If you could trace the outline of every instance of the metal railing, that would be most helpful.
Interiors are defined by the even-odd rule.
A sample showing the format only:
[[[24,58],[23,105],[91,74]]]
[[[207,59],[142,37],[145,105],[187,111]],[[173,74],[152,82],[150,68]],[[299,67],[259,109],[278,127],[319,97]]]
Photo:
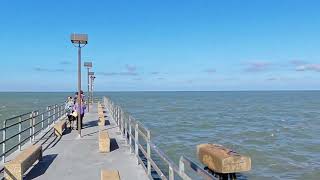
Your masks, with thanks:
[[[130,115],[124,111],[122,109],[120,106],[116,105],[108,98],[104,96],[103,100],[105,107],[110,111],[111,115],[118,125],[121,132],[130,148],[130,152],[135,154],[138,160],[138,163],[142,164],[142,166],[150,179],[154,179],[151,172],[155,172],[161,179],[166,180],[173,180],[177,177],[184,180],[188,180],[193,179],[186,174],[186,168],[190,169],[194,173],[201,176],[204,179],[218,179],[210,174],[188,158],[181,156],[178,166],[163,152],[154,144],[151,142],[151,138],[150,131],[143,124],[136,120]],[[164,168],[159,167],[159,161],[155,161],[152,157],[152,155],[156,155],[164,162],[168,169],[168,174],[161,170]],[[145,140],[143,144],[141,140]]]
[[[0,146],[2,146],[2,152],[1,156],[4,164],[6,161],[6,157],[12,153],[17,150],[21,150],[22,145],[28,142],[28,139],[32,144],[35,140],[35,137],[43,130],[47,128],[57,120],[65,115],[65,111],[64,104],[59,105],[55,104],[56,105],[48,106],[43,112],[39,112],[39,110],[30,112],[10,118],[3,121],[3,126],[0,130],[2,131],[2,141],[0,142]]]

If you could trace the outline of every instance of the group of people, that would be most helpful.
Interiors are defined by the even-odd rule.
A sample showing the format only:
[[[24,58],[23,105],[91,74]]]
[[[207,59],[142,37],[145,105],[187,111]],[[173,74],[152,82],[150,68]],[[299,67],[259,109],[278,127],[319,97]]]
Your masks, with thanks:
[[[75,93],[75,97],[73,99],[71,96],[67,98],[67,100],[65,104],[65,108],[66,114],[68,118],[69,122],[69,127],[70,129],[74,129],[75,126],[78,131],[78,128],[81,128],[82,130],[83,126],[83,118],[85,113],[86,105],[84,101],[84,95],[82,90],[80,94],[81,96],[80,100],[81,102],[81,106],[79,106],[78,101],[78,92]],[[78,127],[79,125],[78,119],[79,120],[78,116],[80,116],[80,123],[80,127]],[[76,122],[76,126],[72,125],[75,123],[73,122]],[[80,109],[80,115],[78,113]]]

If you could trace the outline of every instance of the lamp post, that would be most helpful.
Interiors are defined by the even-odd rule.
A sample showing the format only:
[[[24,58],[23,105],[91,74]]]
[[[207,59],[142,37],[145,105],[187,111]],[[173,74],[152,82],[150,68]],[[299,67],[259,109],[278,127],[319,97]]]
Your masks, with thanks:
[[[92,62],[84,62],[84,67],[87,67],[87,86],[88,86],[87,90],[87,94],[88,98],[87,96],[88,111],[89,113],[89,105],[90,107],[89,100],[89,93],[90,89],[89,74],[89,69],[92,68]]]
[[[74,46],[78,48],[78,99],[77,97],[78,105],[78,127],[79,137],[81,137],[81,106],[82,108],[81,103],[81,48],[85,46],[88,42],[88,35],[86,34],[78,34],[74,33],[72,34],[71,35],[71,42],[72,42]]]
[[[90,102],[93,103],[93,82],[95,78],[94,73],[95,72],[89,72],[91,82],[90,83],[91,87],[90,88],[91,93],[90,96]]]

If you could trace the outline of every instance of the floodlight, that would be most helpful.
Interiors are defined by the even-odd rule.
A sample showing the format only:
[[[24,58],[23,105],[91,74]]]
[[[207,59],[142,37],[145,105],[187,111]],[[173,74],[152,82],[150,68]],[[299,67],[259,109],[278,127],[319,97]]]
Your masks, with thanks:
[[[92,62],[84,62],[84,66],[88,68],[91,68],[92,66]]]
[[[88,42],[88,35],[86,34],[78,34],[74,33],[72,34],[71,35],[71,42],[75,44],[87,44]]]

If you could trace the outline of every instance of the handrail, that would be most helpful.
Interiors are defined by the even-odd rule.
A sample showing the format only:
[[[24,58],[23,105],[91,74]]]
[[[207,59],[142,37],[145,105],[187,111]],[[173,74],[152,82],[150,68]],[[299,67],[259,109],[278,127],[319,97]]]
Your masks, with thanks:
[[[35,136],[43,130],[59,119],[65,116],[64,104],[47,106],[46,110],[42,112],[37,111],[33,111],[26,113],[4,120],[2,128],[0,128],[0,131],[2,131],[2,140],[0,143],[0,147],[2,144],[2,154],[0,155],[4,164],[6,161],[6,157],[11,154],[14,149],[21,150],[21,147],[29,138],[31,143],[35,140]],[[10,132],[10,130],[14,130],[19,132],[10,135],[10,137],[7,136],[7,132]],[[10,139],[11,140],[15,138],[19,138],[10,144],[9,143]],[[8,121],[12,121],[15,120],[17,121],[13,123],[7,124]],[[24,117],[28,115],[30,117]],[[29,133],[27,134],[28,129]],[[6,147],[9,146],[11,147]]]
[[[153,179],[151,172],[153,168],[155,172],[162,180],[174,180],[175,174],[184,180],[191,180],[192,178],[188,176],[185,172],[185,166],[193,172],[205,179],[218,179],[204,170],[198,165],[189,159],[183,156],[182,155],[179,162],[179,166],[174,163],[170,158],[153,143],[151,142],[151,138],[150,131],[140,122],[135,119],[130,115],[123,110],[120,106],[116,105],[108,98],[104,96],[103,101],[105,106],[110,112],[112,117],[116,122],[122,134],[126,139],[126,142],[129,143],[130,152],[135,154],[138,159],[138,163],[142,164],[142,165],[150,179]],[[159,165],[152,159],[151,155],[151,151],[158,155],[162,161],[164,161],[168,167],[168,178],[159,167]],[[145,144],[140,144],[139,135],[147,143]],[[140,158],[141,154],[146,159],[146,163]],[[146,145],[148,149],[144,149],[144,145]],[[140,155],[139,150],[141,153]]]

